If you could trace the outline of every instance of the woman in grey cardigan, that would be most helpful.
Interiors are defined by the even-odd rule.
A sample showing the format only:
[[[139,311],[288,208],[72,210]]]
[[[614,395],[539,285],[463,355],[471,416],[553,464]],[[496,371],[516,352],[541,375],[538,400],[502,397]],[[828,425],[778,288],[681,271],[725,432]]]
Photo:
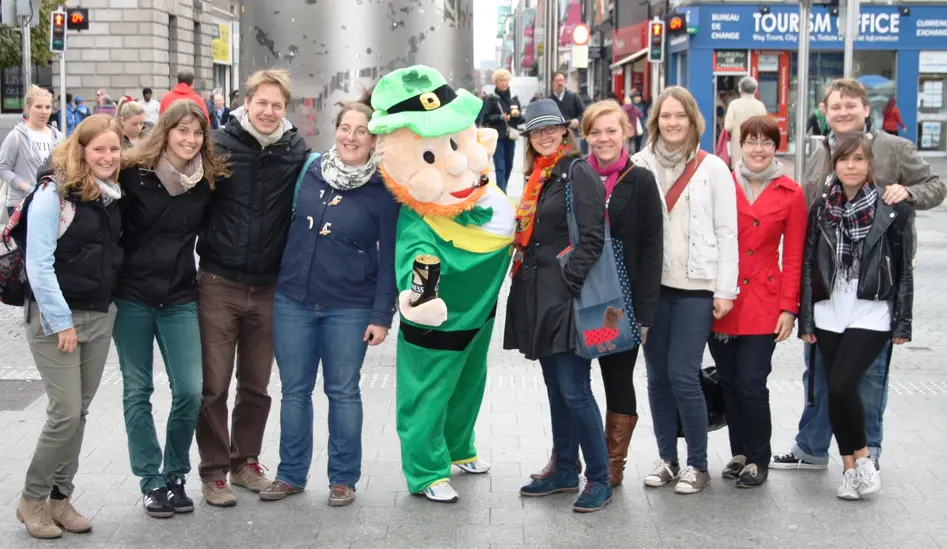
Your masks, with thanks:
[[[63,138],[61,133],[56,129],[47,125],[52,112],[52,96],[47,90],[33,85],[26,94],[25,99],[27,120],[16,125],[7,136],[0,147],[0,180],[7,183],[6,207],[9,215],[22,199],[35,188],[37,171],[46,161],[51,151]]]

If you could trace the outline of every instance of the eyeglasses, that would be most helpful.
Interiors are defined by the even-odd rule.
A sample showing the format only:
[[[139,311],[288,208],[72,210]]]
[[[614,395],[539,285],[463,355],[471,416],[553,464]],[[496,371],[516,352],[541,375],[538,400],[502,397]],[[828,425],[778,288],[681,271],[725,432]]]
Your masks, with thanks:
[[[762,150],[771,150],[775,149],[775,142],[767,139],[762,141],[756,140],[745,140],[743,147],[752,150],[758,148]]]
[[[555,125],[547,126],[531,130],[528,134],[532,137],[534,136],[536,137],[555,134],[561,129],[561,126]]]
[[[354,127],[354,135],[359,138],[363,138],[368,136],[370,132],[369,133],[368,129],[362,126]],[[352,127],[348,125],[342,125],[337,128],[337,134],[344,136],[350,135],[353,131]]]

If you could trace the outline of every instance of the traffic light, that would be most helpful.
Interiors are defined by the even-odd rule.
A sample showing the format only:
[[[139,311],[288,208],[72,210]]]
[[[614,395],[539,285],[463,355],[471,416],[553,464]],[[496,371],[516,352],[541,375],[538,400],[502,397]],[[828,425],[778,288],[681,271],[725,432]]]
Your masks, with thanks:
[[[56,11],[51,14],[50,51],[57,53],[64,53],[66,48],[66,37],[67,13],[60,11]]]
[[[88,8],[67,8],[67,26],[68,30],[73,30],[80,31],[89,29],[88,12]]]
[[[648,61],[652,63],[662,63],[664,59],[665,29],[665,22],[656,20],[650,22],[649,35],[649,44]]]

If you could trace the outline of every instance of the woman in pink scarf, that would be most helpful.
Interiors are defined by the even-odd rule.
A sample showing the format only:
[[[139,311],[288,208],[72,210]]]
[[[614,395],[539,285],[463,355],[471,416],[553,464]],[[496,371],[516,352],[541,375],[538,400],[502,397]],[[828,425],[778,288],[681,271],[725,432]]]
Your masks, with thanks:
[[[663,207],[659,189],[652,172],[631,163],[625,144],[632,134],[633,128],[622,107],[614,100],[596,102],[587,108],[582,119],[582,130],[590,148],[589,162],[600,176],[606,188],[606,208],[617,259],[624,265],[628,279],[623,281],[626,301],[631,305],[640,328],[642,343],[646,341],[648,328],[653,320],[660,288],[663,258]],[[633,350],[599,358],[606,395],[607,413],[605,424],[610,467],[610,483],[614,486],[621,484],[629,444],[638,419],[636,398],[632,378],[638,352],[637,346]],[[555,453],[543,471],[533,476],[539,479],[555,471]]]

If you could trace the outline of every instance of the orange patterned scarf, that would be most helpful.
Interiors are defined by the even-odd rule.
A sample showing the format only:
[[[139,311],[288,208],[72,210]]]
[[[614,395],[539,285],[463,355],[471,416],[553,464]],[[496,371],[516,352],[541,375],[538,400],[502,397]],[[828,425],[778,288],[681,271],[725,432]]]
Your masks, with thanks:
[[[545,182],[549,179],[553,169],[557,163],[569,150],[567,145],[562,144],[553,155],[537,157],[534,161],[533,169],[523,191],[516,213],[515,223],[514,247],[515,251],[511,276],[515,275],[522,261],[523,252],[528,245],[533,231],[538,200]]]

